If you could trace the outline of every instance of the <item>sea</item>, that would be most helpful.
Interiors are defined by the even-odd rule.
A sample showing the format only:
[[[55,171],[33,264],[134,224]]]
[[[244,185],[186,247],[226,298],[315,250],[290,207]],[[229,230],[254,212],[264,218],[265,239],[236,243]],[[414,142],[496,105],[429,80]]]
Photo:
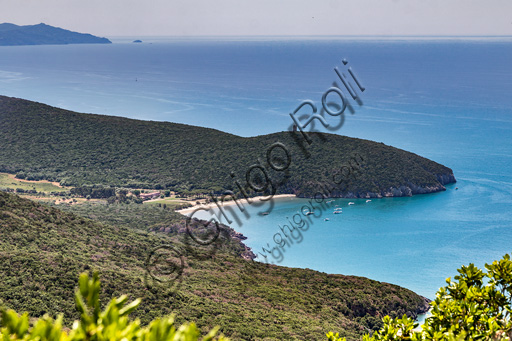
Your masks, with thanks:
[[[329,273],[362,276],[399,285],[432,299],[448,277],[454,278],[460,266],[474,263],[480,267],[512,251],[512,37],[504,37],[207,37],[183,38],[169,37],[114,37],[112,45],[80,45],[0,47],[0,94],[32,100],[79,112],[114,115],[146,120],[175,122],[213,128],[246,137],[288,130],[292,122],[290,115],[303,101],[309,100],[321,108],[323,95],[330,87],[340,87],[346,96],[347,108],[341,116],[324,115],[328,128],[316,120],[306,128],[380,142],[424,156],[452,168],[458,183],[446,187],[445,192],[409,197],[374,199],[336,199],[328,208],[309,216],[308,229],[281,249],[283,255],[266,259],[282,266],[308,268]],[[231,227],[247,236],[246,244],[257,254],[264,254],[263,248],[276,246],[276,235],[308,201],[304,199],[276,199],[269,215],[258,214],[268,208],[245,205],[249,217],[233,223]],[[335,66],[352,84],[360,100],[353,100],[335,72]],[[341,101],[332,91],[327,97],[329,102]],[[344,213],[332,214],[337,205]],[[138,38],[144,43],[131,43]],[[355,78],[348,73],[350,66]]]

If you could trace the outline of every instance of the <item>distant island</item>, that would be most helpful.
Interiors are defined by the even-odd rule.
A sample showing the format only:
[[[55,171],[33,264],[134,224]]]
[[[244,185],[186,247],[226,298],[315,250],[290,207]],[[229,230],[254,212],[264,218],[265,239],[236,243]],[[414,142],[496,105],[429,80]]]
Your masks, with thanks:
[[[44,24],[20,26],[9,23],[0,24],[0,46],[42,45],[86,44],[111,44],[112,42],[106,38],[97,37],[90,34],[78,33]]]
[[[142,43],[142,41],[137,39],[138,40],[134,40],[133,43]]]
[[[223,194],[225,190],[240,192],[239,184],[249,196],[267,194],[270,189],[261,172],[253,169],[258,160],[263,160],[269,181],[275,186],[276,194],[293,194],[299,197],[313,197],[327,186],[334,188],[327,194],[331,197],[360,198],[396,197],[444,191],[446,185],[456,181],[450,168],[412,153],[376,142],[332,134],[311,133],[312,144],[308,145],[298,132],[283,132],[246,138],[211,129],[175,123],[143,121],[119,117],[77,113],[26,100],[0,96],[0,172],[10,173],[27,180],[51,180],[67,186],[105,185],[126,187],[164,189],[187,195]],[[291,161],[285,172],[267,166],[267,149],[278,141],[289,149]],[[249,168],[255,177],[251,188],[246,179]],[[283,155],[283,151],[279,148],[271,152],[273,156]],[[350,164],[357,167],[349,172]]]

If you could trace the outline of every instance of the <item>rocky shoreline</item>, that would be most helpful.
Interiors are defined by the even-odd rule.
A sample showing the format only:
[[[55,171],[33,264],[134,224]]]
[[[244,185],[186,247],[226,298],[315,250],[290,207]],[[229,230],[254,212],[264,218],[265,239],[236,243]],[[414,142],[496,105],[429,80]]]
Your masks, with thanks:
[[[419,307],[418,308],[416,312],[416,317],[421,314],[425,314],[430,310],[431,306],[432,305],[430,305],[432,301],[429,299],[423,296],[421,296],[423,300],[422,305]]]
[[[355,199],[359,198],[364,199],[394,197],[408,197],[419,194],[426,194],[444,191],[446,190],[445,184],[457,183],[453,173],[448,174],[436,174],[438,184],[431,185],[429,186],[423,186],[412,183],[408,183],[397,187],[391,187],[387,189],[384,189],[379,192],[363,191],[356,192],[348,191],[339,191],[335,189],[329,191],[328,197],[333,198],[340,198]],[[313,198],[316,196],[308,193],[299,193],[295,195],[300,198]]]
[[[237,232],[231,228],[229,228],[230,236],[233,240],[237,241],[244,249],[240,254],[241,257],[246,260],[253,260],[257,257],[249,246],[246,245],[243,241],[247,239],[247,237],[242,234],[243,233]],[[223,225],[224,229],[228,226]]]

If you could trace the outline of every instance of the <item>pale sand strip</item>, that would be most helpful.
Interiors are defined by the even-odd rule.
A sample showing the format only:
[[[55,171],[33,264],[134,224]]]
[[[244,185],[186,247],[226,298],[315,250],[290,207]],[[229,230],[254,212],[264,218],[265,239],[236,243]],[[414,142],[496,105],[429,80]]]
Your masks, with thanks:
[[[195,205],[184,209],[179,210],[175,211],[186,216],[190,213],[195,212],[193,211],[199,207],[205,208],[206,210],[218,208],[215,203],[212,202],[208,204]],[[236,205],[235,200],[223,201],[225,202],[219,200],[218,202],[221,207]],[[297,197],[293,194],[281,194],[279,195],[274,195],[271,200],[282,198],[293,198]],[[251,205],[247,201],[247,199],[237,199],[237,203],[244,205]],[[268,196],[258,196],[249,198],[252,202],[260,199],[261,198],[268,198]],[[228,196],[227,198],[232,198]]]

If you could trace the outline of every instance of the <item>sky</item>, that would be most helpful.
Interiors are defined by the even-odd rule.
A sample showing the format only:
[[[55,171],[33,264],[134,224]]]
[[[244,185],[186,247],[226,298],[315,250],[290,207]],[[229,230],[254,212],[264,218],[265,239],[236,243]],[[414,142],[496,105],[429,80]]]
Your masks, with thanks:
[[[512,35],[512,1],[507,0],[304,0],[77,0],[0,0],[0,22],[8,22],[20,25],[44,23],[76,31],[109,37],[118,36],[306,36],[329,35],[410,36],[469,36]]]

